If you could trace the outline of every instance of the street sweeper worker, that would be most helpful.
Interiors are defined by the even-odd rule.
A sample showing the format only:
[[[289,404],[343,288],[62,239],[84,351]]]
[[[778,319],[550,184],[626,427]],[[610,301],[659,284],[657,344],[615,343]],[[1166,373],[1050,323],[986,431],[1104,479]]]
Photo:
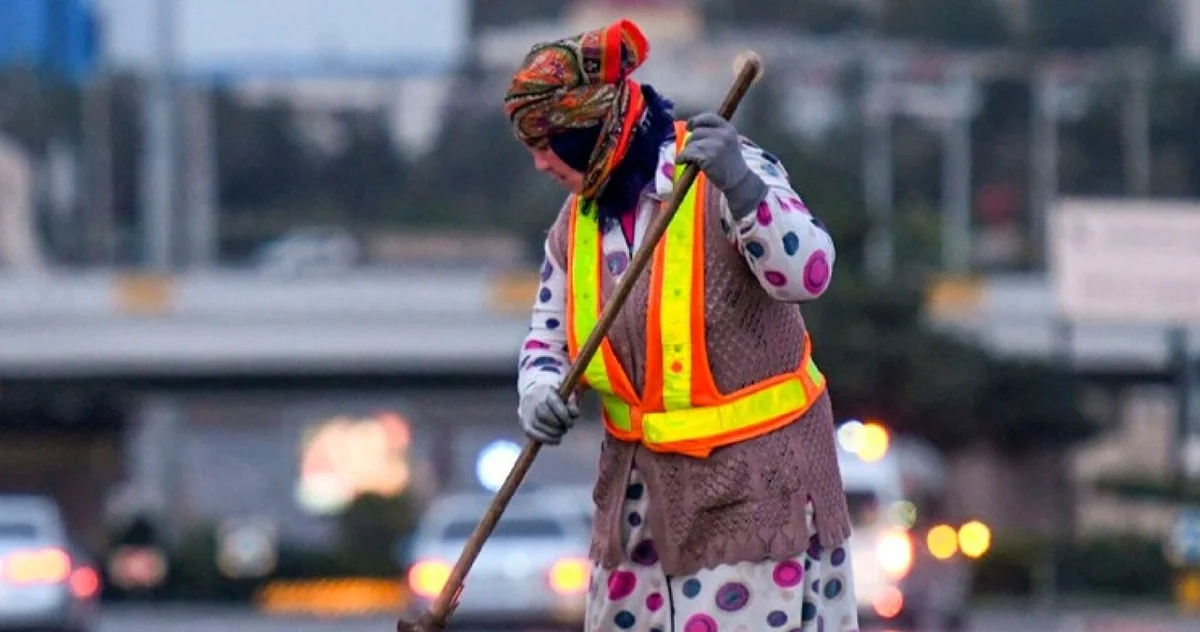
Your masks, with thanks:
[[[576,396],[563,401],[556,392],[650,224],[689,162],[702,170],[655,253],[582,380],[600,398],[605,434],[594,492],[595,515],[590,556],[594,565],[587,603],[587,629],[692,632],[779,630],[842,632],[859,629],[847,541],[850,526],[837,458],[831,405],[798,304],[818,299],[829,286],[835,254],[831,238],[791,185],[783,165],[714,112],[677,122],[670,100],[630,77],[650,52],[648,42],[636,24],[623,19],[605,28],[534,46],[512,78],[504,103],[516,136],[531,153],[535,167],[570,192],[548,232],[538,294],[519,362],[519,416],[526,435],[545,444],[558,444],[580,415]]]

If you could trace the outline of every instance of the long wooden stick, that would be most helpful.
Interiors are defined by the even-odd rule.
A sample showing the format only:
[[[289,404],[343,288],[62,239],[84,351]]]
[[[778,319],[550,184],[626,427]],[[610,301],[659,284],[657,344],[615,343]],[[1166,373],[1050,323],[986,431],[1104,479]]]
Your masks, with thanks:
[[[506,479],[497,492],[480,522],[466,543],[444,586],[427,613],[416,624],[400,620],[397,626],[398,632],[439,632],[444,629],[456,606],[465,578],[512,498],[533,464],[542,444],[528,439]],[[641,247],[635,252],[629,267],[604,307],[597,324],[581,348],[559,389],[559,394],[565,402],[576,389],[587,365],[595,354],[638,279],[650,264],[654,251],[699,173],[696,165],[688,165],[675,185],[669,202],[649,226]],[[738,56],[741,63],[737,76],[718,111],[721,117],[730,120],[741,101],[762,70],[761,60],[756,53],[748,52]]]

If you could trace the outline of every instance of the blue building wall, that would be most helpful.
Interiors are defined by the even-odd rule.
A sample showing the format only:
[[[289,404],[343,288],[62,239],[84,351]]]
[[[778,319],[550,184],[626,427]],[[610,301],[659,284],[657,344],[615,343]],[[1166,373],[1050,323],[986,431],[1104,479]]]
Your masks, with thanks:
[[[0,0],[0,69],[15,67],[29,67],[48,75],[54,75],[77,81],[86,78],[96,66],[98,46],[98,31],[94,12],[88,0]]]

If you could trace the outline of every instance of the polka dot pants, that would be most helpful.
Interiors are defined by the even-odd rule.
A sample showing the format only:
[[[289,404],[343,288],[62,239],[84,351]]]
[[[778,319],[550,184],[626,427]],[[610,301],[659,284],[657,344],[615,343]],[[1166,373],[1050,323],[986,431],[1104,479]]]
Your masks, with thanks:
[[[857,611],[848,551],[840,547],[826,552],[815,541],[806,553],[791,559],[721,566],[685,576],[666,576],[659,565],[652,535],[643,518],[650,501],[638,472],[634,468],[625,494],[623,531],[627,560],[611,571],[594,566],[587,606],[587,632],[626,630],[642,632],[857,632]]]

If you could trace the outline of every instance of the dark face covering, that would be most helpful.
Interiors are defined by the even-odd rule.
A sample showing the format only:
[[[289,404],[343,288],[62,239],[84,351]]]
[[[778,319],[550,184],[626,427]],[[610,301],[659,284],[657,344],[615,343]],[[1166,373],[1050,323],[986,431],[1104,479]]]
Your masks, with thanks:
[[[621,162],[613,171],[597,199],[598,219],[603,222],[612,221],[633,210],[646,187],[653,182],[658,164],[659,153],[662,144],[674,139],[673,103],[661,97],[649,84],[641,87],[647,106],[644,116],[633,132],[628,151]],[[600,125],[585,128],[569,129],[549,137],[549,147],[569,167],[581,172],[586,169],[600,135]]]

